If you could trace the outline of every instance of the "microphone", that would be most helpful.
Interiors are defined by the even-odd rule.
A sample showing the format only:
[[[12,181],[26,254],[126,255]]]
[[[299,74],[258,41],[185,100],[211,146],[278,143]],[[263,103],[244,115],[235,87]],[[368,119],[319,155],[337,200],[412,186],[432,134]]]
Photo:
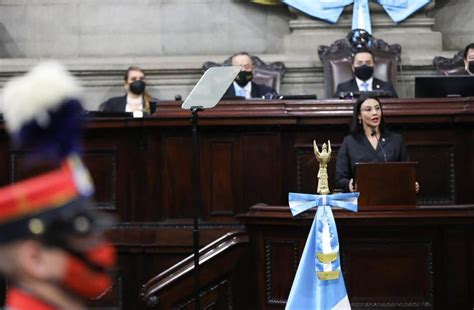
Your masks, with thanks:
[[[371,136],[375,136],[377,140],[377,144],[381,146],[380,147],[382,151],[384,157],[384,161],[387,162],[387,159],[386,154],[383,147],[378,138],[376,135],[376,129],[372,127],[371,130]]]

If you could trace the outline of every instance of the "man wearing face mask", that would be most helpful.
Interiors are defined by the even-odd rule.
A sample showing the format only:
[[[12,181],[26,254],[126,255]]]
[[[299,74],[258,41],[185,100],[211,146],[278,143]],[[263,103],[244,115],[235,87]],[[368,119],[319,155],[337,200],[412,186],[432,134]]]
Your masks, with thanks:
[[[232,66],[239,66],[243,69],[238,75],[235,80],[227,90],[223,97],[244,97],[247,99],[255,98],[266,99],[276,99],[278,96],[277,92],[272,88],[265,85],[258,84],[252,81],[253,77],[253,72],[254,66],[251,58],[249,54],[245,52],[241,52],[232,56]]]
[[[338,84],[335,94],[335,97],[339,97],[341,93],[364,91],[382,91],[391,92],[391,97],[398,98],[397,94],[391,83],[383,81],[373,77],[374,67],[374,57],[371,51],[366,49],[360,49],[354,56],[352,62],[352,70],[355,76],[355,78],[351,80]]]
[[[157,100],[152,98],[152,97],[146,90],[146,79],[144,71],[141,68],[134,66],[128,68],[124,75],[124,87],[127,92],[125,96],[116,97],[108,99],[108,100],[100,105],[99,110],[106,112],[130,112],[134,113],[134,116],[143,116],[143,114],[152,115],[156,110]]]
[[[474,76],[474,43],[470,43],[472,44],[467,45],[464,51],[464,55],[463,53],[464,58],[464,62],[466,73],[469,75]]]

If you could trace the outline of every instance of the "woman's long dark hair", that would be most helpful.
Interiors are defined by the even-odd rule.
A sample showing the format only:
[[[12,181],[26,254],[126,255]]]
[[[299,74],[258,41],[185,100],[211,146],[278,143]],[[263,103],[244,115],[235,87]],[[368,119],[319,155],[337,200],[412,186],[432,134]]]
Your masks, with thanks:
[[[379,126],[380,132],[382,136],[387,130],[384,119],[383,110],[382,105],[378,97],[365,94],[362,94],[356,101],[354,105],[352,119],[351,128],[350,128],[352,136],[356,137],[364,133],[363,125],[359,120],[358,116],[360,115],[361,110],[361,106],[366,100],[371,99],[376,100],[379,104],[381,112],[381,120]]]
[[[150,113],[150,102],[152,98],[152,96],[145,90],[144,94],[143,95],[143,111],[149,113]],[[146,76],[144,70],[137,66],[132,66],[128,68],[124,74],[124,79],[125,83],[127,82],[129,77],[129,73],[132,71],[138,71],[143,73],[146,78]]]

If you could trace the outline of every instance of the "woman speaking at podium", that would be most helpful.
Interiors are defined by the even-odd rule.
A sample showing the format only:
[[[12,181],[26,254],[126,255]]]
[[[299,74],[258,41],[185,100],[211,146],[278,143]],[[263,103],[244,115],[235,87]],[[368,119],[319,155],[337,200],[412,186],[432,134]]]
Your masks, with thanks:
[[[351,134],[345,137],[341,147],[337,154],[336,173],[336,187],[348,192],[355,192],[354,176],[355,164],[359,162],[391,162],[408,161],[409,159],[403,139],[401,135],[388,131],[384,121],[382,106],[378,98],[362,94],[355,103],[353,112],[351,128]],[[420,187],[416,182],[416,192]]]

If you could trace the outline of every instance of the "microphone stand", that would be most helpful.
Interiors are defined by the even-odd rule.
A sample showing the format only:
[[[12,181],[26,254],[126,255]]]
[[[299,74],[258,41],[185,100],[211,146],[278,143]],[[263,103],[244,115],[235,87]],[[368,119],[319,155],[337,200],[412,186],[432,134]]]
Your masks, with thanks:
[[[199,112],[216,106],[219,101],[226,90],[241,70],[241,66],[232,66],[228,67],[214,67],[207,70],[190,93],[182,104],[182,108],[187,110],[190,109],[192,115],[191,119],[192,127],[192,176],[192,207],[194,211],[193,234],[193,252],[194,274],[194,291],[195,309],[200,310],[200,281],[199,236],[199,223],[201,198],[200,187],[199,142],[197,128],[199,116]]]
[[[200,198],[200,184],[199,161],[199,145],[197,127],[199,115],[197,114],[204,109],[201,107],[191,107],[191,111],[192,115],[191,119],[192,127],[192,195],[192,204],[194,212],[193,235],[194,281],[194,289],[195,309],[200,310],[200,277],[199,254],[199,234]]]
[[[371,130],[371,136],[375,136],[376,140],[377,140],[377,144],[381,146],[380,147],[382,151],[384,158],[384,162],[387,162],[386,154],[383,148],[382,143],[380,143],[380,141],[376,134],[376,132],[375,128],[372,127]]]

